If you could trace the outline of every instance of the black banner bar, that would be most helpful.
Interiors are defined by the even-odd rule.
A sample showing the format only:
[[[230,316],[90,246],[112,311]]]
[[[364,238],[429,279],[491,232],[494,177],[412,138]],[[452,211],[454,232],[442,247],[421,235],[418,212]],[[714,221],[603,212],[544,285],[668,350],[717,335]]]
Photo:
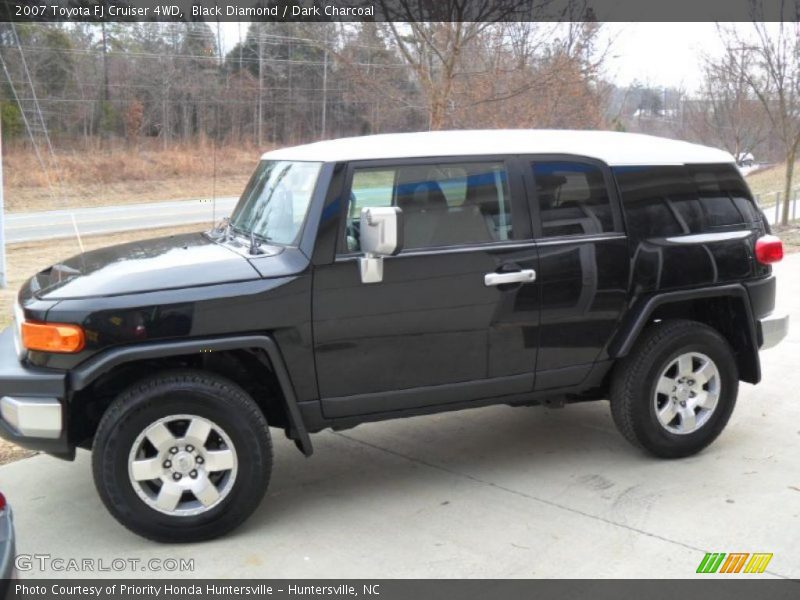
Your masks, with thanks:
[[[442,599],[473,600],[492,598],[507,600],[591,599],[596,600],[646,599],[651,600],[753,600],[794,600],[800,596],[800,582],[788,580],[738,579],[734,576],[725,579],[716,577],[706,580],[382,580],[288,580],[284,579],[256,580],[31,580],[9,581],[7,600],[81,600],[92,599],[115,600],[214,599],[222,600],[243,598],[308,600],[314,598],[340,600],[356,598],[380,600],[438,600]]]
[[[318,22],[389,21],[472,21],[489,22],[512,21],[592,21],[611,22],[634,21],[797,21],[800,15],[800,0],[483,0],[0,0],[0,21],[28,22],[34,21],[88,22],[161,21],[260,21],[269,22],[292,21]]]

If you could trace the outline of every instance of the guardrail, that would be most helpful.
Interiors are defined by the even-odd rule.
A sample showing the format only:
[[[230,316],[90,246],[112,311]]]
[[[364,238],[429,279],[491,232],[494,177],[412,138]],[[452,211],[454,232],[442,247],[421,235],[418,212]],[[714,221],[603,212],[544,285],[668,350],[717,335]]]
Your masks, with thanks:
[[[782,205],[785,201],[783,191],[774,191],[761,194],[755,194],[755,200],[758,205],[770,219],[771,223],[780,223],[782,214]],[[800,204],[800,186],[792,188],[789,212],[789,222],[794,221],[798,219],[798,204]],[[765,200],[773,196],[776,198],[774,204]]]

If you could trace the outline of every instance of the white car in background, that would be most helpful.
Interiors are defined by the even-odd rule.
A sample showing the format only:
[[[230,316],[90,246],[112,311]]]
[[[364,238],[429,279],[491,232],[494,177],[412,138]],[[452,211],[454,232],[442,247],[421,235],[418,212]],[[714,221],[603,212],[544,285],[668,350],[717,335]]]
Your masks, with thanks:
[[[5,497],[0,492],[0,598],[6,598],[9,581],[15,574],[14,564],[15,548],[15,543],[14,530],[11,510],[6,501]]]
[[[735,155],[736,165],[743,176],[747,176],[747,175],[763,168],[767,165],[760,163],[755,160],[754,155],[750,152],[745,151]]]

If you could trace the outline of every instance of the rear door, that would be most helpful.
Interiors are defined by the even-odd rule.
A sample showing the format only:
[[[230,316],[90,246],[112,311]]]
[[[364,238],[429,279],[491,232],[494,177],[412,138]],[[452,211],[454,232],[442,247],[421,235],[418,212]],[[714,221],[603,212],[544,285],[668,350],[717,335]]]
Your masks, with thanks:
[[[603,162],[576,156],[551,156],[525,156],[525,174],[533,221],[533,230],[539,252],[539,268],[537,274],[541,292],[541,316],[536,390],[543,390],[580,384],[588,375],[595,361],[606,359],[603,350],[615,330],[624,310],[629,282],[629,257],[620,208],[610,171]]]
[[[349,200],[344,208],[338,252],[333,263],[315,268],[313,311],[315,351],[319,388],[324,416],[336,418],[468,402],[484,398],[532,391],[537,348],[539,310],[536,277],[537,261],[523,181],[514,159],[506,157],[435,159],[351,163],[343,197]],[[358,269],[360,212],[364,206],[400,206],[404,215],[404,250],[397,256],[384,258],[384,277],[381,283],[362,284]]]

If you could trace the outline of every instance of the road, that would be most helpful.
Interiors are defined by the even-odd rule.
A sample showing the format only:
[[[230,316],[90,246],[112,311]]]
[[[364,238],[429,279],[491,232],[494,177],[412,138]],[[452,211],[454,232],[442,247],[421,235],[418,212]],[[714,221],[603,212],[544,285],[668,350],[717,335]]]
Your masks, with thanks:
[[[216,198],[216,209],[210,198],[202,199],[84,208],[26,213],[7,213],[5,217],[5,234],[7,243],[12,243],[74,236],[73,214],[81,235],[96,234],[206,222],[212,223],[215,212],[217,220],[230,214],[238,198],[234,197]]]
[[[5,217],[6,243],[14,243],[74,236],[73,214],[81,235],[99,234],[148,228],[154,228],[205,222],[210,223],[230,214],[237,201],[238,197],[224,197],[216,199],[216,209],[212,208],[211,198],[200,199],[110,206],[24,213],[7,213]],[[769,223],[777,222],[774,205],[763,208]]]
[[[88,451],[80,451],[73,465],[41,454],[0,467],[0,485],[15,511],[19,553],[83,559],[194,559],[195,577],[401,577],[590,577],[692,578],[705,552],[765,552],[775,554],[764,577],[800,578],[800,405],[796,391],[800,388],[800,253],[777,265],[780,304],[793,315],[792,329],[783,344],[762,353],[763,381],[759,386],[741,384],[739,400],[728,428],[714,444],[696,457],[675,461],[655,460],[630,447],[615,430],[605,401],[560,409],[494,407],[365,425],[343,432],[326,431],[314,436],[315,455],[307,460],[274,429],[276,459],[270,491],[252,518],[232,535],[209,543],[174,546],[153,544],[125,530],[106,513],[93,487]],[[162,572],[143,572],[137,570],[90,574],[101,576],[154,577],[174,575]],[[20,573],[23,578],[81,575],[38,568]]]

